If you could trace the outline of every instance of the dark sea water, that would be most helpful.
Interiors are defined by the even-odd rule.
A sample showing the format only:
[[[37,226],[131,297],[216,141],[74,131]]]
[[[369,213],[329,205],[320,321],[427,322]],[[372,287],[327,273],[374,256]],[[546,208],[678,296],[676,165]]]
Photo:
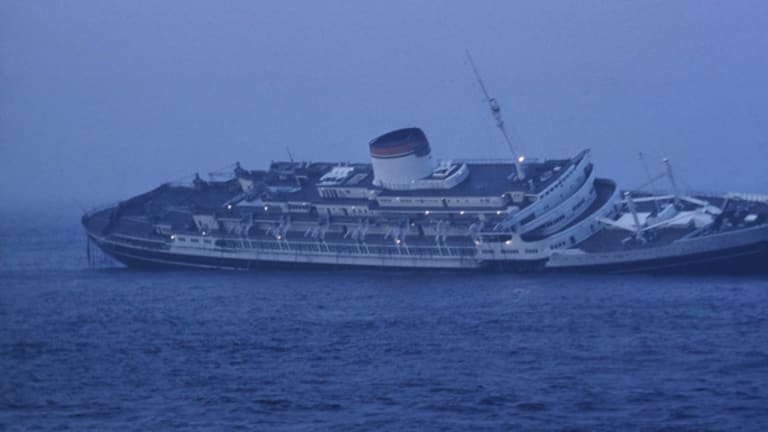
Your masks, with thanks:
[[[0,430],[123,430],[392,431],[421,430],[620,431],[768,431],[768,281],[763,277],[699,277],[436,274],[395,271],[279,271],[240,273],[189,271],[148,272],[86,265],[84,239],[75,216],[38,218],[4,215],[0,225]]]

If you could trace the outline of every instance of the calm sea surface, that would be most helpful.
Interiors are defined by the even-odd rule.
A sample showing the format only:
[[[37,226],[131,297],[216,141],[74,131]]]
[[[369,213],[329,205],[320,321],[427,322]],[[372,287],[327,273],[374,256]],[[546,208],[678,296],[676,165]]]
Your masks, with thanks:
[[[764,277],[696,277],[431,274],[396,271],[277,271],[246,273],[187,271],[152,272],[88,266],[77,216],[49,218],[3,215],[0,224],[0,430],[162,430],[367,431],[371,430],[670,431],[768,431],[768,280]]]

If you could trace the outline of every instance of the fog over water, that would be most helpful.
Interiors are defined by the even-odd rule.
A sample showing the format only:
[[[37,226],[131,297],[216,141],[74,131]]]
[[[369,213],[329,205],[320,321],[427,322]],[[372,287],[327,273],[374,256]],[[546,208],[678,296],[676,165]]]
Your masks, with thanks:
[[[74,200],[87,207],[141,193],[165,181],[188,178],[193,172],[208,173],[240,160],[247,169],[266,168],[271,160],[287,159],[287,146],[297,160],[368,161],[367,141],[399,126],[423,127],[438,158],[501,158],[509,155],[485,107],[463,51],[470,49],[491,93],[500,101],[506,120],[518,130],[520,152],[533,157],[564,157],[590,147],[600,175],[617,179],[623,187],[637,187],[646,179],[637,153],[644,150],[660,172],[659,158],[669,156],[685,185],[703,190],[768,192],[768,1],[525,2],[475,1],[418,2],[396,0],[384,2],[300,1],[284,2],[196,2],[112,1],[48,2],[4,1],[0,6],[0,199],[6,208],[75,207]]]

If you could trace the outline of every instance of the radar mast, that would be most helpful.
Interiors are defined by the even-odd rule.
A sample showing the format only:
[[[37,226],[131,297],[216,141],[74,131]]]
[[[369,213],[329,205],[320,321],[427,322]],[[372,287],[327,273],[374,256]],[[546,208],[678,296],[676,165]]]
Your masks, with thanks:
[[[515,166],[518,179],[525,180],[525,173],[523,167],[524,157],[520,156],[518,157],[511,139],[505,127],[504,122],[501,116],[501,109],[498,101],[490,96],[484,84],[473,60],[469,51],[467,49],[466,54],[478,83],[479,84],[484,95],[485,100],[488,104],[492,115],[512,155]]]

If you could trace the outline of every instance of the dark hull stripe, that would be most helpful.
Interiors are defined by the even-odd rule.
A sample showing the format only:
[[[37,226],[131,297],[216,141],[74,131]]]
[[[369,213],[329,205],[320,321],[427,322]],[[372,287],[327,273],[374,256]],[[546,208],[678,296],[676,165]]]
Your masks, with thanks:
[[[768,274],[768,243],[763,242],[746,246],[669,258],[597,265],[588,265],[563,268],[551,268],[550,270],[565,272],[623,273],[672,273],[705,274]]]
[[[286,268],[299,266],[305,268],[356,268],[379,269],[401,269],[419,271],[470,271],[529,272],[551,271],[560,272],[621,273],[643,273],[768,274],[768,243],[759,243],[743,247],[663,259],[603,265],[591,265],[563,268],[546,268],[543,260],[531,261],[500,261],[488,262],[476,269],[466,269],[422,268],[405,266],[397,267],[369,265],[285,262],[210,256],[187,255],[133,248],[119,245],[96,243],[109,255],[128,266],[142,268],[175,267],[234,270],[250,270],[268,268]]]

